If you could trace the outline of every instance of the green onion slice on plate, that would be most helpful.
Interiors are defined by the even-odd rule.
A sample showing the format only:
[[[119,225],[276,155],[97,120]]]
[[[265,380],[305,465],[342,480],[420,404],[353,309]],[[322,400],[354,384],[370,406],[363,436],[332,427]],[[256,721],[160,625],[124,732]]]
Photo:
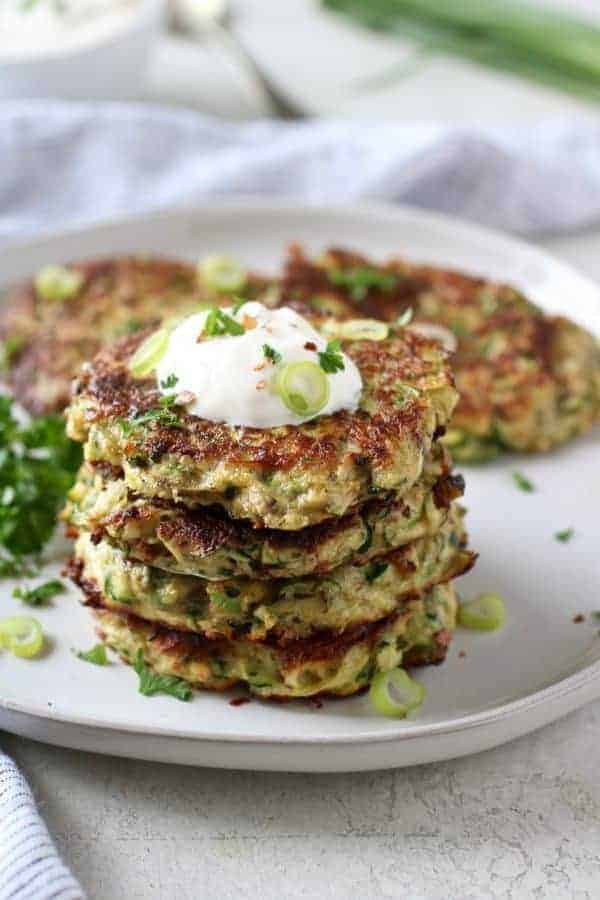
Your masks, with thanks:
[[[501,628],[505,621],[505,606],[501,597],[493,593],[484,593],[471,601],[462,603],[459,607],[457,621],[461,627],[472,630],[491,631]]]
[[[198,266],[198,276],[202,284],[210,290],[226,293],[231,293],[239,291],[245,286],[247,279],[247,274],[244,268],[236,261],[228,256],[220,255],[210,255],[201,260]]]
[[[372,704],[378,712],[386,716],[396,718],[403,718],[422,704],[425,696],[425,690],[424,686],[410,677],[404,669],[397,668],[390,671],[377,673],[372,680],[369,693],[369,698]]]
[[[78,271],[57,265],[48,265],[41,268],[35,277],[34,282],[37,295],[45,300],[56,301],[61,301],[73,298],[79,293],[84,280],[83,275]]]
[[[17,657],[30,658],[37,656],[42,650],[44,643],[43,631],[40,624],[35,618],[24,616],[13,616],[0,621],[0,644],[6,648]]]
[[[134,354],[129,363],[129,368],[132,374],[136,377],[145,377],[152,373],[166,352],[168,348],[170,333],[169,328],[163,327],[158,330],[145,339]]]
[[[283,365],[278,374],[276,385],[276,389],[286,407],[297,415],[302,417],[313,416],[326,406],[329,398],[329,384],[327,376],[319,365],[310,361],[305,361]]]

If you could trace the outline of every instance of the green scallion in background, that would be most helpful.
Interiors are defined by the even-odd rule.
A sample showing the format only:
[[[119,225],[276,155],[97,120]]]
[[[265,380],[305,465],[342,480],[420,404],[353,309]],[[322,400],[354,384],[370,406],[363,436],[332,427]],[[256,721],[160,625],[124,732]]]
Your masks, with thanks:
[[[424,53],[456,55],[486,66],[537,81],[591,100],[600,101],[600,27],[576,17],[516,0],[322,0],[323,6],[345,15],[370,28],[397,35],[415,42]]]

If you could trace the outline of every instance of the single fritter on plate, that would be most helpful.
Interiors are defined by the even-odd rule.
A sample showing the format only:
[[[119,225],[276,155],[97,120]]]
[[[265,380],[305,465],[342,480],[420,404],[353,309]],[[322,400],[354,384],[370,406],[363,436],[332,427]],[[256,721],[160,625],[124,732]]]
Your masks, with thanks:
[[[322,630],[340,632],[357,625],[378,620],[392,613],[403,597],[410,593],[418,593],[463,574],[472,566],[475,556],[465,548],[467,541],[460,507],[454,505],[446,522],[437,533],[423,537],[366,563],[348,563],[322,576],[265,581],[250,579],[232,579],[209,581],[191,576],[171,574],[132,560],[104,539],[97,543],[85,532],[77,539],[72,575],[84,588],[89,582],[102,592],[106,606],[120,612],[129,611],[142,618],[182,630],[198,631],[212,638],[222,636],[232,639],[242,635],[251,640],[271,639],[286,643]]]
[[[193,510],[172,501],[141,497],[129,491],[123,479],[87,464],[83,466],[62,517],[72,532],[89,531],[96,541],[105,536],[131,558],[166,571],[216,580],[233,577],[268,578],[296,577],[312,573],[323,574],[350,560],[363,562],[423,536],[437,532],[448,517],[451,502],[462,495],[465,486],[462,477],[451,473],[447,455],[439,443],[432,457],[427,460],[421,477],[400,499],[395,495],[370,500],[356,511],[295,532],[252,528],[243,521],[229,519],[218,506]]]
[[[4,361],[7,379],[20,403],[34,415],[60,411],[69,403],[71,382],[83,363],[94,357],[101,347],[125,335],[133,333],[171,317],[177,317],[190,312],[206,301],[217,302],[214,295],[199,283],[196,267],[185,262],[146,256],[125,256],[71,264],[66,272],[72,276],[72,289],[62,298],[44,295],[34,279],[9,290],[3,300],[0,316],[0,339],[3,343]],[[244,290],[247,297],[257,296],[266,284],[257,276],[248,275]]]
[[[401,664],[406,667],[443,662],[452,636],[456,615],[456,597],[451,584],[437,586],[424,595],[408,597],[398,610],[384,619],[358,626],[339,634],[322,633],[311,638],[295,641],[284,646],[250,640],[243,636],[236,640],[211,640],[199,634],[166,628],[125,613],[117,613],[104,608],[102,595],[87,586],[88,602],[94,606],[100,637],[129,663],[134,663],[139,656],[157,673],[172,675],[190,682],[193,686],[213,690],[224,690],[240,682],[248,685],[251,692],[259,696],[285,699],[329,695],[347,696],[367,688],[372,677],[379,671],[388,671]]]
[[[345,513],[378,494],[407,492],[419,478],[434,441],[450,419],[457,397],[446,352],[434,341],[403,331],[383,341],[363,340],[344,344],[344,350],[359,369],[364,384],[359,408],[321,416],[301,424],[267,428],[237,427],[189,415],[182,406],[163,409],[155,378],[135,379],[128,366],[145,335],[134,335],[99,353],[83,370],[68,413],[68,435],[85,444],[85,459],[92,464],[109,464],[123,471],[126,487],[142,496],[173,500],[191,507],[219,504],[234,518],[248,519],[254,527],[296,530]]]
[[[547,315],[511,286],[457,272],[393,259],[380,266],[360,254],[332,248],[317,259],[309,259],[298,246],[293,246],[286,261],[279,301],[307,314],[327,314],[344,318],[372,317],[392,322],[411,307],[414,312],[413,324],[434,323],[452,333],[457,348],[452,361],[460,398],[445,440],[458,461],[485,461],[505,450],[546,451],[588,430],[600,417],[600,347],[595,337],[564,317]]]

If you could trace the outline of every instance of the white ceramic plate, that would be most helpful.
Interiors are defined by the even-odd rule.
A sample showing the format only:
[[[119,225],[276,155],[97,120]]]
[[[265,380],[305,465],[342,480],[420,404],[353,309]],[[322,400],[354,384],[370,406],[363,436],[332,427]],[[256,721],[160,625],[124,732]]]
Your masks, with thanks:
[[[82,663],[73,656],[72,648],[89,648],[95,641],[88,613],[78,605],[75,590],[38,613],[52,645],[46,657],[33,663],[0,654],[0,727],[55,744],[148,759],[233,768],[309,771],[342,771],[400,766],[448,758],[488,748],[535,729],[600,696],[600,622],[594,622],[592,611],[599,607],[598,511],[600,504],[597,433],[545,457],[509,458],[482,468],[466,469],[471,544],[482,554],[476,569],[460,583],[463,596],[490,589],[501,593],[508,604],[508,625],[499,633],[483,635],[458,631],[445,666],[423,670],[418,677],[427,685],[427,699],[416,718],[398,722],[374,715],[366,697],[325,702],[320,710],[307,705],[253,702],[239,707],[230,707],[227,696],[199,694],[187,705],[167,697],[145,698],[137,694],[135,673],[119,661],[104,669]],[[63,233],[10,250],[1,262],[4,283],[27,276],[43,263],[136,250],[190,257],[223,249],[256,266],[275,269],[287,240],[299,239],[315,250],[331,243],[360,248],[375,255],[395,253],[491,275],[514,282],[547,310],[565,312],[600,335],[600,295],[595,285],[544,253],[513,240],[442,217],[410,209],[367,206],[326,209],[251,201],[166,213]],[[512,484],[511,471],[521,468],[538,488],[534,494],[523,494]],[[3,612],[24,611],[3,585]],[[557,543],[553,532],[571,526],[577,534],[569,544]],[[577,613],[585,613],[586,622],[572,623]]]

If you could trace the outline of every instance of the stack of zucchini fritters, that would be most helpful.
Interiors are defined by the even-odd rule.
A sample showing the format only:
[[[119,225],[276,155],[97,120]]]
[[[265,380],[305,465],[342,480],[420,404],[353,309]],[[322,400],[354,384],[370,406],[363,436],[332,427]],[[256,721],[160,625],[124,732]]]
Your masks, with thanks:
[[[439,344],[398,327],[384,340],[345,341],[342,348],[357,364],[364,384],[360,408],[273,429],[239,428],[190,416],[182,405],[161,405],[155,376],[134,379],[128,363],[148,331],[132,336],[101,352],[80,376],[68,414],[70,436],[85,444],[85,462],[64,515],[77,539],[71,572],[93,610],[104,640],[129,662],[142,658],[154,671],[178,676],[199,687],[221,690],[241,681],[260,697],[306,697],[322,694],[349,695],[367,686],[376,671],[442,661],[454,629],[456,602],[452,579],[469,569],[475,557],[467,550],[462,508],[453,501],[462,494],[462,478],[453,475],[440,439],[458,400],[446,354]]]

